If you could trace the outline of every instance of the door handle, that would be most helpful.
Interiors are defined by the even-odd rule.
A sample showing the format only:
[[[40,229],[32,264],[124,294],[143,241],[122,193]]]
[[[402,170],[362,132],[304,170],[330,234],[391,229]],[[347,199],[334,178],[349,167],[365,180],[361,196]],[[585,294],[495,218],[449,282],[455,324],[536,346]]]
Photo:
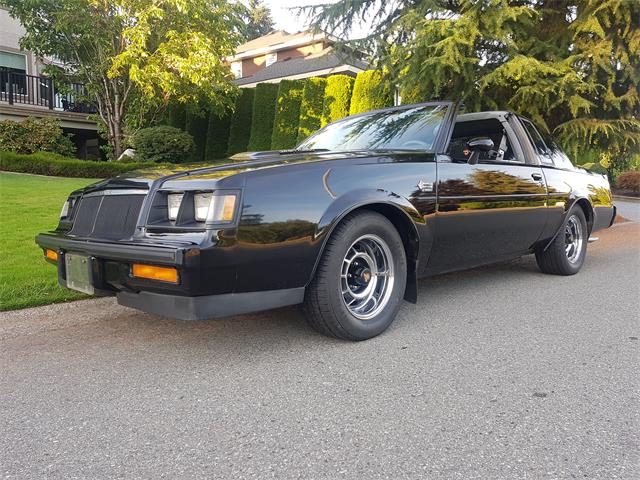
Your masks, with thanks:
[[[542,179],[542,174],[538,173],[533,173],[531,176],[534,180],[539,181],[543,180]]]

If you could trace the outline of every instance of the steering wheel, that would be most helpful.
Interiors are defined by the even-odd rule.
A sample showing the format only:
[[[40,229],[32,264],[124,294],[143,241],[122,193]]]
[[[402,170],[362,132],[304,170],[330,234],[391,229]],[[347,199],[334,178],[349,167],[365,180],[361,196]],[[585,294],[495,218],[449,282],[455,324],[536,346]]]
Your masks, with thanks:
[[[431,147],[426,143],[418,140],[410,140],[401,145],[400,148],[405,149],[410,149],[427,150]]]

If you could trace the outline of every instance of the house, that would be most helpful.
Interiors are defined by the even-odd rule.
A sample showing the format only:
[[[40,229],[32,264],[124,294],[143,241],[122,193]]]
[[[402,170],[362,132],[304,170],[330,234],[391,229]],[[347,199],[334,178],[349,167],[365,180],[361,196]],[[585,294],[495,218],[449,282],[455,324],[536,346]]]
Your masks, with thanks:
[[[82,84],[67,85],[60,89],[50,78],[42,73],[47,65],[59,63],[53,58],[40,59],[32,52],[21,49],[19,42],[25,31],[19,21],[11,17],[7,9],[0,6],[0,120],[21,121],[29,117],[52,117],[58,120],[64,132],[72,135],[72,139],[76,145],[78,158],[100,158],[98,129],[95,121],[90,119],[89,115],[95,112],[95,108],[91,105],[78,101],[76,97],[84,91]]]
[[[236,78],[234,83],[242,88],[254,87],[259,83],[278,83],[283,79],[298,79],[336,74],[344,74],[352,76],[369,68],[368,64],[352,55],[337,52],[334,47],[338,39],[325,33],[315,33],[311,31],[304,31],[291,34],[281,30],[277,30],[241,45],[237,49],[234,57],[230,59],[232,71]]]

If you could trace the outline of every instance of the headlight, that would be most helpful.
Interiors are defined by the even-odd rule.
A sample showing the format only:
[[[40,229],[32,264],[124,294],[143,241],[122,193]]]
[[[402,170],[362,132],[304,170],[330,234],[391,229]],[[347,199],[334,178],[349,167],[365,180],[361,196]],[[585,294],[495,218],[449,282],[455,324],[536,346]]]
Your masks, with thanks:
[[[168,215],[169,220],[176,220],[177,218],[180,207],[184,194],[169,194],[167,195]]]
[[[194,216],[195,220],[201,222],[223,223],[233,221],[237,196],[233,194],[219,195],[215,195],[212,193],[199,193],[194,195]]]

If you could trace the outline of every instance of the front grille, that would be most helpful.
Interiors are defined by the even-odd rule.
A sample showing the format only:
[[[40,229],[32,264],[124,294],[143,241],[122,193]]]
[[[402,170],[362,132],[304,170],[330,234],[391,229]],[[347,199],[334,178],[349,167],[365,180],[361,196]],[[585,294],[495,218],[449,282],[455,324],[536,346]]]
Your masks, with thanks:
[[[114,240],[130,238],[134,232],[138,218],[145,196],[138,194],[124,194],[110,195],[83,196],[75,210],[73,226],[69,234],[76,236]]]

